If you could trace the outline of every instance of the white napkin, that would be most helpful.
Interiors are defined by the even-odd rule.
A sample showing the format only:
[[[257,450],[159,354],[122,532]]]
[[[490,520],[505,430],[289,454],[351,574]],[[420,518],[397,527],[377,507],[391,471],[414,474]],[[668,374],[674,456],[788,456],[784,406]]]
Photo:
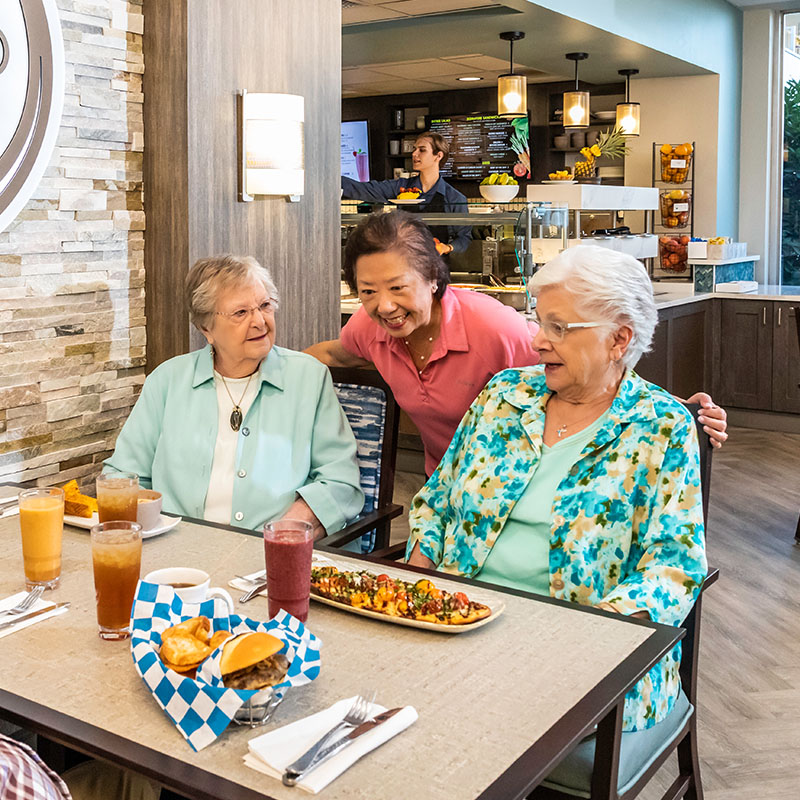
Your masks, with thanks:
[[[19,487],[4,485],[0,485],[0,502],[17,497],[21,490]],[[0,508],[0,518],[16,515],[19,513],[18,503],[13,505],[14,506]]]
[[[26,613],[49,607],[54,610],[51,612],[40,614],[32,618],[22,619],[16,624],[0,631],[0,638],[2,638],[24,628],[64,612],[66,608],[55,609],[56,604],[51,601],[44,601],[40,597]],[[27,592],[23,591],[2,600],[0,600],[0,623],[10,621],[14,618],[1,613],[15,606],[26,596]]]
[[[254,586],[253,581],[261,582],[265,580],[265,572],[263,569],[256,572],[243,576],[243,578],[234,578],[229,581],[229,586],[239,590],[246,591]],[[314,553],[312,556],[312,567],[327,566],[336,566],[335,562],[320,554]],[[267,597],[267,590],[266,588],[257,594]]]
[[[249,753],[244,756],[245,765],[280,780],[284,770],[305,752],[329,730],[342,720],[357,698],[353,697],[339,701],[327,709],[249,740]],[[352,743],[307,774],[296,786],[314,795],[319,792],[364,755],[404,730],[418,719],[417,711],[411,706],[407,706],[386,721],[356,738]],[[371,704],[371,717],[386,710],[383,706]]]

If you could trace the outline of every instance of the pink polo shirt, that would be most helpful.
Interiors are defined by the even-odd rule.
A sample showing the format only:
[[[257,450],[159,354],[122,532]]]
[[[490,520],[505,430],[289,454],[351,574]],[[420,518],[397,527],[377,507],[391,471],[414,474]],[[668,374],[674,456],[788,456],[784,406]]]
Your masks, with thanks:
[[[425,471],[430,475],[441,460],[465,412],[493,375],[507,368],[538,364],[538,354],[532,347],[533,332],[519,313],[490,297],[470,290],[448,287],[441,300],[442,314],[440,333],[427,367],[419,373],[402,339],[395,338],[373,321],[361,307],[341,330],[340,340],[345,349],[362,358],[371,361],[391,388],[400,407],[408,413],[420,432],[425,452]]]

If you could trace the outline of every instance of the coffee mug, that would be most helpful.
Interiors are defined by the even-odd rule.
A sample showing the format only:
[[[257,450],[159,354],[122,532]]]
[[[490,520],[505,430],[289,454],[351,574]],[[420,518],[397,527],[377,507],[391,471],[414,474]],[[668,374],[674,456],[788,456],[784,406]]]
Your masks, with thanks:
[[[144,578],[145,582],[171,586],[182,600],[189,603],[199,603],[210,598],[218,598],[224,600],[228,606],[229,614],[234,612],[233,600],[227,591],[218,587],[210,587],[210,577],[206,572],[193,568],[171,567],[173,568],[164,568],[150,572]]]

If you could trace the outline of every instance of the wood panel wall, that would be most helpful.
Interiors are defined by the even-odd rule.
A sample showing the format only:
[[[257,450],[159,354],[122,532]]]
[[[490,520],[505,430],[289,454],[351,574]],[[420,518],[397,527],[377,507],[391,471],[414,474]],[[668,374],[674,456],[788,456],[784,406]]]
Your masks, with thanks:
[[[339,331],[339,270],[340,266],[339,187],[341,96],[341,5],[339,0],[225,0],[145,0],[145,208],[147,219],[145,242],[148,370],[202,342],[189,325],[182,293],[183,278],[195,259],[226,251],[254,256],[271,271],[281,294],[277,343],[297,350],[321,339],[333,338]],[[249,204],[238,201],[237,164],[236,96],[239,90],[301,94],[305,99],[305,149],[306,193],[299,203],[289,204],[283,198],[259,197]]]

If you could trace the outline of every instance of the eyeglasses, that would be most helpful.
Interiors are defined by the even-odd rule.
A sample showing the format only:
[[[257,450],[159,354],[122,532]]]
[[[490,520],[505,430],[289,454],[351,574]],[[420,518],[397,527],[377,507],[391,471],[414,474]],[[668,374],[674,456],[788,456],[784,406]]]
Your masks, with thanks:
[[[563,323],[552,321],[542,321],[535,311],[531,315],[534,322],[537,324],[544,335],[550,342],[557,343],[562,342],[569,331],[576,329],[601,327],[609,324],[605,322],[587,322]]]
[[[240,324],[250,319],[253,312],[259,312],[264,317],[271,315],[274,311],[274,303],[269,299],[256,306],[248,308],[243,308],[230,312],[223,312],[217,311],[216,314],[227,318],[235,324]]]

